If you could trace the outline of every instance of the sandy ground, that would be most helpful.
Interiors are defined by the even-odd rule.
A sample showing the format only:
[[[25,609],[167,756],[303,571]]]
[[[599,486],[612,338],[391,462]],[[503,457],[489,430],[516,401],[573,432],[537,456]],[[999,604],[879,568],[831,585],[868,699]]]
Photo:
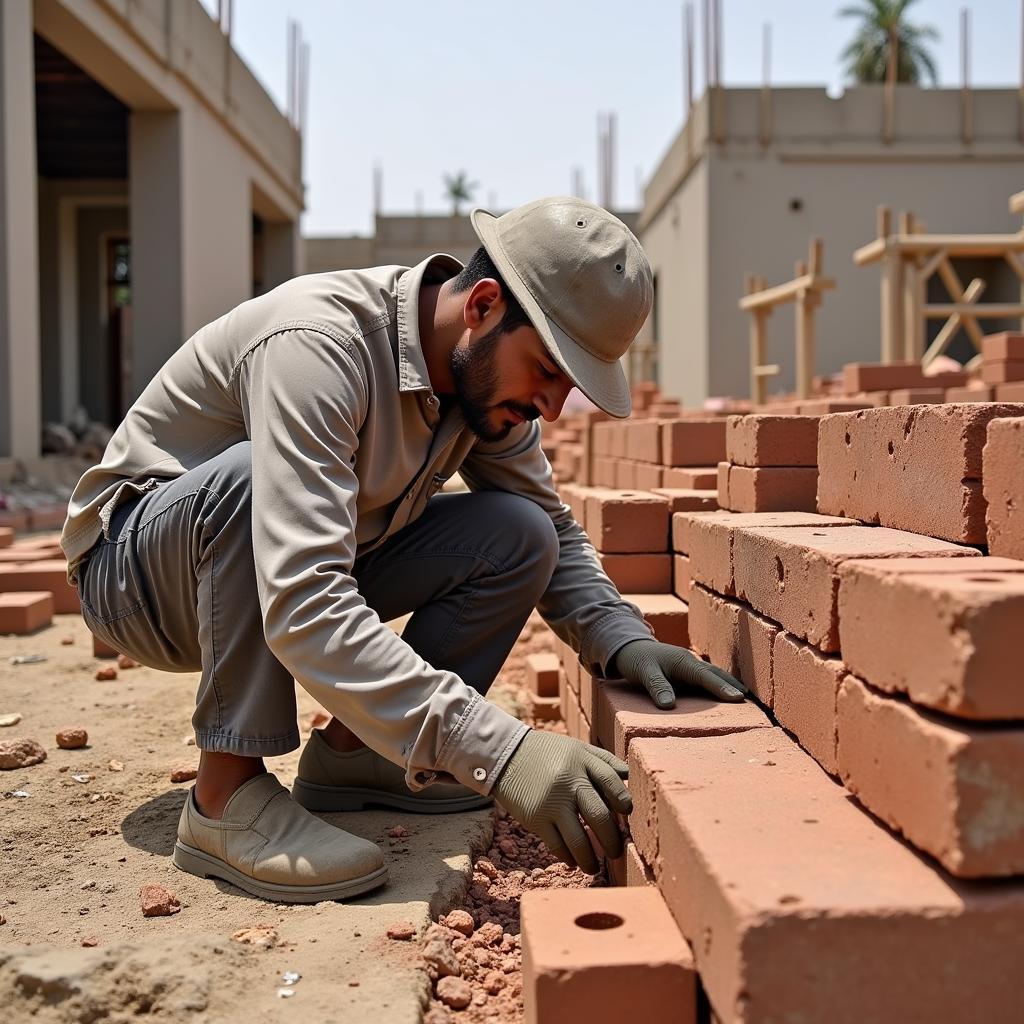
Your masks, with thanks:
[[[96,681],[90,636],[78,616],[58,616],[53,626],[29,637],[0,637],[0,714],[20,712],[21,723],[0,730],[0,739],[28,736],[43,744],[48,756],[42,764],[0,773],[0,1016],[6,1024],[24,1021],[126,1021],[146,1012],[162,1020],[265,1021],[269,1020],[419,1022],[432,989],[415,940],[403,943],[385,937],[389,924],[411,921],[419,935],[444,912],[464,904],[474,857],[491,846],[495,817],[488,811],[438,817],[374,811],[328,816],[328,820],[384,846],[391,869],[390,885],[363,900],[292,907],[261,902],[226,884],[202,880],[175,869],[170,858],[178,816],[190,784],[171,784],[171,769],[197,763],[197,748],[187,745],[196,679],[138,667],[119,671],[116,681]],[[181,912],[169,917],[143,918],[138,894],[145,883],[164,885],[181,901]],[[59,750],[54,734],[67,725],[87,728],[90,745],[80,750]],[[267,762],[284,784],[291,785],[299,751]],[[232,941],[233,933],[264,925],[270,948]],[[301,973],[291,998],[278,995],[285,971]],[[39,664],[12,664],[10,658],[26,653],[45,656]],[[398,824],[410,834],[394,840],[385,834]],[[315,706],[300,690],[300,714]]]

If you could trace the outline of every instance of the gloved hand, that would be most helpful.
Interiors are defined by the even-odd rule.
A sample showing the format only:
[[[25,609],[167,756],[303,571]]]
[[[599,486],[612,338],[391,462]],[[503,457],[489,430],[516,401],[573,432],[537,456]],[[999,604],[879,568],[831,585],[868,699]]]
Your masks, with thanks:
[[[633,808],[631,798],[621,779],[628,775],[628,765],[605,750],[557,733],[531,730],[523,739],[503,769],[492,790],[495,800],[512,816],[541,839],[553,855],[589,874],[596,874],[600,867],[580,820],[580,815],[591,828],[609,857],[618,858],[623,854],[623,842],[614,813],[629,814]]]
[[[675,683],[685,684],[703,689],[716,699],[729,702],[741,702],[749,691],[742,683],[724,671],[698,658],[688,649],[648,639],[638,639],[625,644],[613,658],[614,672],[626,680],[643,685],[658,708],[671,710],[675,705]]]

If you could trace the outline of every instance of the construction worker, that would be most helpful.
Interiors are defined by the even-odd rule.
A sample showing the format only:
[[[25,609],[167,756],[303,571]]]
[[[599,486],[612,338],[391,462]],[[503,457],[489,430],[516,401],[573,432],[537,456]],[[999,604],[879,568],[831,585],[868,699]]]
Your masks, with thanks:
[[[484,697],[534,607],[596,677],[622,677],[644,687],[661,709],[674,705],[674,684],[696,685],[721,700],[743,700],[740,683],[679,648],[657,642],[636,608],[623,601],[554,488],[535,419],[555,420],[573,386],[614,417],[628,416],[631,396],[619,361],[651,311],[653,277],[639,242],[618,219],[591,203],[558,197],[538,200],[498,217],[477,209],[471,219],[482,245],[465,267],[448,255],[433,255],[414,268],[391,267],[300,276],[231,310],[196,333],[166,362],[117,427],[100,464],[86,471],[74,493],[61,540],[89,629],[112,647],[155,669],[201,673],[193,725],[201,755],[198,777],[182,811],[173,862],[185,871],[223,879],[265,899],[303,903],[358,895],[383,884],[388,874],[381,849],[311,814],[376,806],[439,814],[483,807],[493,798],[565,861],[593,874],[598,866],[581,818],[613,857],[623,848],[614,814],[630,811],[625,764],[607,752],[560,734],[530,729]],[[306,744],[290,796],[262,760],[299,747],[293,679],[335,717]],[[457,470],[470,493],[436,493]],[[382,623],[412,612],[401,638]]]

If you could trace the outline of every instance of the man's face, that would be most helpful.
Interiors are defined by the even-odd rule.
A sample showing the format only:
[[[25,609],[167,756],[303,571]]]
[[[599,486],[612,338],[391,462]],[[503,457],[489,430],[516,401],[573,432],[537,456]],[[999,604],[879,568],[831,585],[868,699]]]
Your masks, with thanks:
[[[468,426],[482,441],[502,441],[517,424],[543,416],[550,421],[556,420],[573,384],[552,359],[535,329],[525,325],[505,334],[497,327],[457,345],[451,353],[450,367],[456,390],[456,396]]]

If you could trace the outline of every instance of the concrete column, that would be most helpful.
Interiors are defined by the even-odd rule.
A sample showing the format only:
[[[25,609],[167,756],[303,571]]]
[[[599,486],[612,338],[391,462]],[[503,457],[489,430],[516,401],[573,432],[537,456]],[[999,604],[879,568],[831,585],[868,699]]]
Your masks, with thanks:
[[[30,0],[6,0],[0,4],[0,454],[30,459],[39,455],[41,424],[40,337],[38,262],[38,224],[33,41],[33,6]]]
[[[184,330],[184,274],[183,155],[181,118],[177,112],[131,112],[129,126],[129,181],[132,264],[133,349],[132,354],[131,395],[126,396],[127,405],[134,400],[168,358],[187,339]]]
[[[263,288],[267,291],[303,272],[300,265],[301,243],[297,222],[279,223],[263,223]]]

